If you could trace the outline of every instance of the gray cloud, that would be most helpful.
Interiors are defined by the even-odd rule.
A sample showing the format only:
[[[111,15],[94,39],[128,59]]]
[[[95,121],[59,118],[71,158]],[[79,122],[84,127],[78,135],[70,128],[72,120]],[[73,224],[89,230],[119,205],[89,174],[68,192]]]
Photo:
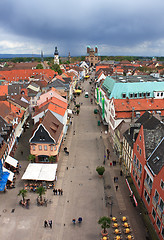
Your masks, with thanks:
[[[110,48],[119,49],[120,53],[126,51],[135,55],[137,55],[138,48],[147,42],[149,42],[148,54],[154,54],[154,50],[159,52],[155,43],[158,42],[161,49],[161,43],[164,38],[164,17],[163,13],[164,5],[164,0],[158,0],[154,3],[147,0],[142,1],[140,0],[123,0],[125,1],[117,0],[114,1],[110,0],[94,0],[78,2],[74,0],[67,1],[63,0],[58,1],[50,0],[45,1],[41,0],[30,0],[26,1],[18,0],[1,0],[0,5],[1,12],[0,19],[0,29],[8,35],[9,39],[5,39],[5,36],[1,34],[3,40],[12,41],[18,40],[34,46],[37,44],[41,47],[44,47],[46,52],[46,47],[54,44],[58,44],[66,48],[60,52],[62,53],[70,51],[74,54],[82,54],[82,45],[85,52],[85,48],[87,44],[93,45],[98,44],[98,45],[102,51],[109,51]],[[103,52],[101,54],[107,55],[111,52]],[[161,53],[164,53],[164,49],[162,46]]]

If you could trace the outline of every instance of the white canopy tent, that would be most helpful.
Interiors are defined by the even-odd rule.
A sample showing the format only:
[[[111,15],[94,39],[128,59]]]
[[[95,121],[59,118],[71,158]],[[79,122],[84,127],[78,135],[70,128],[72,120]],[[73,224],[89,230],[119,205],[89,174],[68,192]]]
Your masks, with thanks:
[[[17,167],[18,162],[19,161],[10,156],[7,156],[6,160],[4,161],[14,167]]]
[[[13,181],[14,173],[4,167],[3,168],[3,172],[9,172],[10,176],[9,174],[8,180],[12,182]]]
[[[34,163],[30,163],[27,168],[25,172],[22,177],[23,180],[31,180],[48,181],[54,181],[55,179],[57,168],[57,164],[48,164]]]

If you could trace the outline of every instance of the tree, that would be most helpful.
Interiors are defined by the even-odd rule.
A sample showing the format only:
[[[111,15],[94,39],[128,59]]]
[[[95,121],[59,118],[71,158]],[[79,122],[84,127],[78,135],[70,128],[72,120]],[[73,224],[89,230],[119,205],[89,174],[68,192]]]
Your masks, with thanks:
[[[49,162],[53,163],[54,161],[55,163],[55,156],[49,156]]]
[[[100,218],[98,222],[99,225],[100,223],[102,230],[103,228],[103,233],[106,233],[108,231],[105,229],[110,228],[111,220],[109,217],[104,216]]]
[[[19,197],[21,194],[22,198],[22,201],[25,202],[25,198],[27,194],[27,190],[23,189],[21,189],[18,194]]]
[[[62,74],[62,70],[61,70],[59,65],[57,64],[51,64],[51,69],[57,72],[58,72],[59,76],[60,75]]]
[[[42,202],[42,195],[45,194],[46,190],[45,189],[43,186],[41,186],[36,189],[36,193],[38,193],[39,194],[40,202]]]
[[[28,161],[34,162],[36,157],[34,156],[36,155],[30,154],[28,158],[30,160]]]
[[[37,63],[36,69],[43,69],[43,66],[40,62],[38,65]]]
[[[105,172],[105,168],[102,166],[98,166],[96,169],[96,170],[101,177],[104,173]]]

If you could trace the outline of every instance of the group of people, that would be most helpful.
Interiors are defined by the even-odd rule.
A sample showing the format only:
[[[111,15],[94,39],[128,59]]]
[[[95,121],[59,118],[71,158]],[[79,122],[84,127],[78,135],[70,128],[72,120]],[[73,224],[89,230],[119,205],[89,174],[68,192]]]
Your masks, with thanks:
[[[44,222],[44,226],[45,228],[48,227],[52,228],[52,220],[47,220],[49,221],[45,220]]]
[[[55,195],[63,195],[63,190],[61,189],[53,189],[54,196]]]

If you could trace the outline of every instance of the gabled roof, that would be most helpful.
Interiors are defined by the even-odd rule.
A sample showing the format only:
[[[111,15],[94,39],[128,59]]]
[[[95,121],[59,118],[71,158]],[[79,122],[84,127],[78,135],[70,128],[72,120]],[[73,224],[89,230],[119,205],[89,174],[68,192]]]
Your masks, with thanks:
[[[0,101],[0,116],[2,116],[7,123],[9,123],[13,121],[15,117],[16,119],[16,117],[20,119],[21,119],[24,113],[24,110],[20,110],[20,108],[15,106],[10,102],[6,101]]]
[[[29,101],[30,99],[26,96],[19,95],[15,95],[13,96],[8,96],[8,101],[13,102],[11,103],[15,104],[21,108],[27,109],[29,106]],[[23,99],[24,97],[24,101]]]
[[[35,129],[32,136],[29,141],[31,142],[33,141],[31,141],[41,125],[44,127],[44,128],[48,133],[51,138],[57,143],[61,134],[63,130],[63,124],[49,111],[47,111],[41,123],[35,125],[34,127]]]

